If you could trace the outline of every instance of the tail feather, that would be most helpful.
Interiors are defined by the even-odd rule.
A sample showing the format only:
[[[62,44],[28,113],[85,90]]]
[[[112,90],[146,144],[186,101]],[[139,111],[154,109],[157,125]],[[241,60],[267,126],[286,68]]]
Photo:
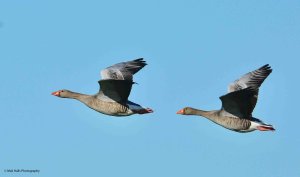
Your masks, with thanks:
[[[149,108],[145,108],[138,104],[134,103],[130,101],[127,101],[127,105],[128,105],[130,110],[131,110],[135,113],[139,114],[143,114],[152,113],[153,111],[153,110]]]
[[[132,110],[132,111],[138,114],[144,114],[151,113],[154,111],[150,108],[142,108],[144,109]]]

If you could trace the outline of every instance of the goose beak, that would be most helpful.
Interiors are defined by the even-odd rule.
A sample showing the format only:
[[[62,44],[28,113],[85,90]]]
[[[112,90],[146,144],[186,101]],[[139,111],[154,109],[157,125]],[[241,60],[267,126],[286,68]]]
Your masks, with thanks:
[[[55,96],[60,96],[60,92],[58,91],[54,92],[51,94]]]
[[[182,109],[180,110],[175,114],[184,114],[184,110]]]

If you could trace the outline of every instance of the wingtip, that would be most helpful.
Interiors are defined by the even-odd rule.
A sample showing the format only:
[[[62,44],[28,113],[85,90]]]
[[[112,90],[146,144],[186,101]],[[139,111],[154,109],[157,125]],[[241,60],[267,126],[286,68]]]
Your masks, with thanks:
[[[268,74],[272,73],[273,70],[269,64],[267,64],[263,65],[263,66],[259,68],[259,70],[265,72],[265,74],[270,75]]]
[[[270,65],[268,64],[263,65],[261,68],[264,69],[271,69],[272,70]]]
[[[132,61],[136,62],[140,63],[139,64],[144,66],[147,65],[146,60],[145,62],[144,58],[139,58]]]
[[[143,60],[143,58],[138,58],[133,61],[136,61]]]
[[[132,61],[139,62],[145,62],[144,58],[138,58]]]

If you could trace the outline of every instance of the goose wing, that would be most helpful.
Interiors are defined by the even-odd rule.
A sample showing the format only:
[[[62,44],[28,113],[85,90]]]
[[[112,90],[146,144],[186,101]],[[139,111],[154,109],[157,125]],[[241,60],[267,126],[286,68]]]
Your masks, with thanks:
[[[102,79],[98,82],[100,86],[100,89],[97,98],[107,101],[113,101],[121,103],[124,103],[128,101],[128,98],[130,94],[133,83],[133,75],[136,73],[146,65],[147,65],[143,58],[138,59],[126,62],[121,62],[106,68],[101,71],[101,75]]]
[[[264,81],[269,75],[272,71],[271,66],[270,68],[269,64],[266,64],[258,69],[248,73],[244,75],[239,79],[235,80],[234,82],[229,85],[228,90],[229,93],[250,87],[251,87],[258,90],[261,85]]]
[[[244,75],[239,79],[235,80],[234,82],[229,85],[228,90],[229,93],[227,95],[223,95],[226,97],[223,99],[227,100],[229,98],[233,99],[233,95],[234,96],[234,100],[236,100],[236,104],[238,99],[245,99],[246,96],[248,101],[248,102],[244,103],[240,101],[239,102],[244,106],[239,106],[239,108],[244,108],[238,113],[240,117],[241,116],[250,116],[254,109],[256,105],[258,97],[259,89],[259,88],[264,81],[270,74],[272,71],[271,67],[267,64],[255,70]],[[249,91],[247,91],[237,92],[251,87],[250,91],[251,90],[253,90],[256,92],[251,92],[251,97],[249,97]],[[239,96],[243,97],[241,98],[235,98]],[[236,108],[238,107],[234,108],[231,108],[231,111]],[[239,111],[233,111],[237,113]],[[231,104],[230,100],[229,103],[227,104]],[[247,96],[243,95],[246,94]],[[229,109],[228,106],[227,109]]]
[[[100,90],[97,97],[105,101],[112,101],[112,100],[116,102],[123,103],[127,102],[128,98],[130,94],[133,82],[132,81],[124,80],[114,80],[111,79],[107,80],[101,80],[98,82],[100,86]]]
[[[133,75],[136,73],[146,65],[147,65],[143,58],[139,58],[131,61],[118,63],[109,67],[106,68],[101,71],[101,76],[102,80],[112,79],[115,80],[133,80]]]
[[[250,87],[244,89],[229,93],[220,97],[220,98],[222,102],[222,113],[225,114],[226,112],[231,114],[239,118],[242,118],[251,119],[252,115],[252,112],[255,106],[257,98],[256,99],[258,90]]]

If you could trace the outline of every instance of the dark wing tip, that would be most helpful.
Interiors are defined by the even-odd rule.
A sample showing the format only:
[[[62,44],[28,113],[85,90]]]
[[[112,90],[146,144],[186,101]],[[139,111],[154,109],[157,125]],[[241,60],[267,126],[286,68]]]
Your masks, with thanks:
[[[272,69],[270,65],[268,64],[266,64],[260,68],[259,69],[259,70],[263,70],[264,71],[270,73],[272,72]]]
[[[142,58],[138,58],[138,59],[133,60],[135,61],[142,61],[144,59]]]
[[[142,59],[144,58],[140,58],[127,62],[125,67],[126,69],[127,70],[131,72],[131,74],[135,74],[137,72],[145,66],[147,65],[146,61],[144,60]]]
[[[136,63],[136,64],[143,65],[143,66],[147,65],[146,60],[145,62],[144,58],[139,58],[132,61]]]

